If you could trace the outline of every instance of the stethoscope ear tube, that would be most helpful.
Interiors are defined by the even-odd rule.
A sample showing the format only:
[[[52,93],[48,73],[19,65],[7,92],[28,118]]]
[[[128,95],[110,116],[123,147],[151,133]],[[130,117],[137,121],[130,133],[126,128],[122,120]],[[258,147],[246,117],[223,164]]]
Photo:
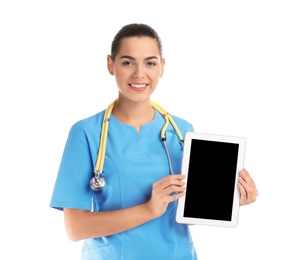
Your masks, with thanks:
[[[114,106],[116,102],[116,99],[114,102],[109,105],[105,112],[102,125],[100,141],[100,145],[98,155],[97,161],[96,163],[95,172],[100,173],[102,173],[103,169],[104,162],[106,149],[107,139],[109,122],[111,113]]]
[[[108,133],[109,122],[112,110],[117,100],[116,100],[110,104],[105,111],[102,125],[98,155],[94,171],[95,175],[90,181],[90,186],[92,190],[96,191],[100,191],[104,187],[106,183],[105,178],[101,176],[103,169],[104,162],[105,158],[107,139]],[[173,119],[167,111],[163,108],[154,102],[150,101],[151,106],[155,108],[156,110],[162,114],[165,120],[165,123],[161,131],[161,138],[164,144],[165,150],[167,154],[168,159],[170,168],[170,174],[174,174],[172,167],[171,160],[168,149],[166,143],[166,139],[165,132],[170,122],[171,124],[178,135],[183,146],[184,139],[179,129]]]
[[[94,168],[95,175],[90,181],[90,186],[92,190],[96,191],[100,191],[104,187],[106,183],[105,178],[101,176],[102,172],[103,172],[103,168],[105,157],[106,148],[108,131],[109,121],[112,110],[116,102],[116,99],[114,102],[109,105],[104,114],[104,115],[101,132],[100,143],[98,155],[96,163],[95,170]]]
[[[178,135],[182,143],[184,140],[182,134],[171,116],[165,109],[156,103],[152,101],[150,101],[151,105],[162,114],[166,121],[166,122],[163,128],[162,129],[162,133],[161,131],[162,138],[165,138],[165,132],[168,125],[168,121],[169,121]]]

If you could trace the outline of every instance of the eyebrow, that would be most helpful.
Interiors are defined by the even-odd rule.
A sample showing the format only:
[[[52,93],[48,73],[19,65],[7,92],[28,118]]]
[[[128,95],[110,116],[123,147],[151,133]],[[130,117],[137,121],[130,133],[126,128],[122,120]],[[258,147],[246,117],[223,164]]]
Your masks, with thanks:
[[[128,55],[124,55],[119,58],[121,59],[126,59],[124,58],[129,59],[134,61],[135,60],[137,60],[133,57]],[[145,60],[158,59],[156,56],[148,56],[150,57],[146,57]]]

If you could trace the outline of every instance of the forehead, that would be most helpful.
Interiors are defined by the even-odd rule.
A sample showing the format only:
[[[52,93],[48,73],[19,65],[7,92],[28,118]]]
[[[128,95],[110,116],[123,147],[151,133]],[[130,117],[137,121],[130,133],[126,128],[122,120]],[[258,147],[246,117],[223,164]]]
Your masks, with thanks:
[[[150,37],[128,37],[122,39],[121,42],[118,54],[119,57],[123,55],[126,55],[134,57],[145,57],[154,56],[159,57],[160,55],[158,45],[156,39],[154,39]]]

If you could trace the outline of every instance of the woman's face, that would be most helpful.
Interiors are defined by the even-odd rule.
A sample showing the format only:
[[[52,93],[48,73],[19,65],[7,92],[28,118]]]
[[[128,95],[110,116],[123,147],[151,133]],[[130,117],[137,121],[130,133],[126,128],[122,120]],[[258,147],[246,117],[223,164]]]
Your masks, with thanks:
[[[110,56],[108,56],[108,69],[111,75],[114,75],[119,89],[119,99],[127,99],[134,102],[141,102],[149,100],[151,95],[156,88],[159,80],[163,75],[165,60],[161,59],[157,43],[155,39],[148,37],[129,37],[122,39],[119,51],[113,62]]]

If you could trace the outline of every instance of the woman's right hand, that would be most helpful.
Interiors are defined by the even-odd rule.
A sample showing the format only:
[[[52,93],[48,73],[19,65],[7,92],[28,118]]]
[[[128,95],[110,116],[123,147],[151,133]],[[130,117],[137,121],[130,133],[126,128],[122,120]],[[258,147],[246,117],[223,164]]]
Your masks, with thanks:
[[[166,210],[169,203],[179,199],[185,194],[185,184],[184,180],[185,176],[180,174],[175,174],[173,175],[169,175],[161,179],[153,184],[152,188],[151,197],[149,201],[147,202],[147,206],[151,213],[155,217],[159,217],[164,214]]]
[[[106,211],[92,212],[88,210],[83,210],[67,208],[64,208],[65,225],[69,237],[72,241],[76,241],[90,238],[94,238],[116,234],[134,228],[147,222],[164,214],[169,203],[178,199],[184,195],[184,180],[185,176],[177,174],[178,175],[169,175],[154,183],[153,186],[150,200],[146,203],[127,208],[111,211]]]

